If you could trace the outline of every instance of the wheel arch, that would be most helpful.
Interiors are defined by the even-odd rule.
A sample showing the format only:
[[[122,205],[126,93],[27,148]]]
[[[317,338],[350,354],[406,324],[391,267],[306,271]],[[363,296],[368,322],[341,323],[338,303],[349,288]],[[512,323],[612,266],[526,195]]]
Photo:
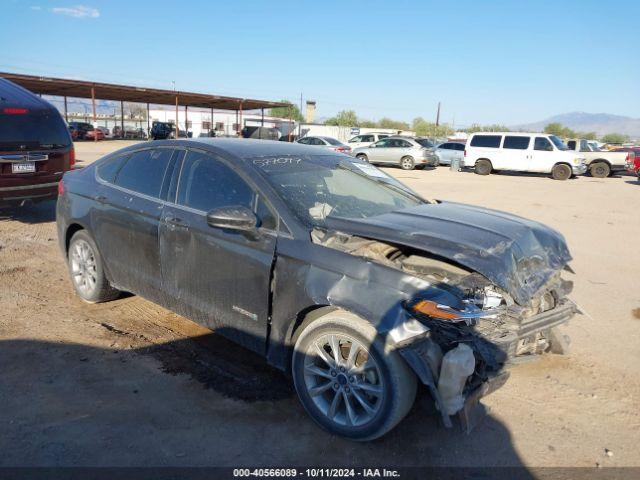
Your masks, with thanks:
[[[64,244],[65,250],[65,257],[67,256],[71,239],[75,233],[82,230],[86,230],[85,226],[77,222],[73,222],[67,226],[65,233],[65,240]]]
[[[591,160],[588,165],[590,168],[594,163],[603,162],[601,163],[606,163],[609,167],[611,170],[612,166],[612,165],[610,161],[605,158],[598,158]]]

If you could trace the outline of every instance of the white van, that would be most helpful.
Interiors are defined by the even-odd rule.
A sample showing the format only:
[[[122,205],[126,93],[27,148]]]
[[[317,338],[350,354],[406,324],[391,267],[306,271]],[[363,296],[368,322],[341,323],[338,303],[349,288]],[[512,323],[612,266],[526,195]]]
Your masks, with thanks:
[[[568,150],[567,146],[557,136],[541,133],[503,132],[479,132],[471,135],[466,145],[464,153],[464,164],[468,167],[474,167],[476,174],[487,175],[494,171],[504,170],[543,173],[550,173],[553,179],[566,180],[573,175],[584,174],[587,169],[584,156]]]

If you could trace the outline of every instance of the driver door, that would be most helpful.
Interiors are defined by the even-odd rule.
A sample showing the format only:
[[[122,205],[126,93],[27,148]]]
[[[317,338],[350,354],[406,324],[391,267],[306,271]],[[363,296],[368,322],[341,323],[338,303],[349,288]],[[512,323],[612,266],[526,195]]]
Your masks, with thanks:
[[[375,163],[381,163],[385,161],[386,154],[389,149],[389,139],[383,139],[371,145],[367,152],[366,152],[370,162]]]
[[[277,219],[263,199],[231,165],[209,153],[197,150],[188,150],[172,179],[169,195],[171,202],[164,207],[160,223],[160,246],[163,289],[173,300],[175,310],[197,322],[215,330],[257,352],[264,353],[269,311],[271,271],[275,252]],[[226,206],[243,206],[251,209],[261,217],[257,235],[209,226],[206,216],[209,210]]]

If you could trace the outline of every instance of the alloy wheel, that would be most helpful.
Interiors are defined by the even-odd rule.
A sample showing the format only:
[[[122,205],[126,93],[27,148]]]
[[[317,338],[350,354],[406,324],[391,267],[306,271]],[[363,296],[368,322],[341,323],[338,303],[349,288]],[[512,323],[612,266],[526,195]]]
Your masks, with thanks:
[[[96,288],[97,278],[96,258],[91,246],[85,240],[79,239],[73,243],[70,253],[70,262],[72,279],[77,289],[87,296],[91,295]]]
[[[311,343],[304,357],[304,379],[305,387],[310,397],[320,411],[331,421],[342,426],[362,426],[373,420],[382,407],[385,391],[382,374],[378,364],[362,343],[347,335],[330,333],[320,336]]]

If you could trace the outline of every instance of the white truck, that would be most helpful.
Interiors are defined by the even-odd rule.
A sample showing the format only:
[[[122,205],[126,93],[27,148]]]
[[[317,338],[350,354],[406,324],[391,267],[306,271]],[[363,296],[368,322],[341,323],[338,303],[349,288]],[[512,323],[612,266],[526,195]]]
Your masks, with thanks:
[[[594,149],[588,140],[584,139],[568,139],[566,144],[570,151],[578,152],[585,157],[588,170],[593,177],[600,178],[604,178],[609,176],[614,172],[618,172],[625,171],[629,152],[619,152]]]

